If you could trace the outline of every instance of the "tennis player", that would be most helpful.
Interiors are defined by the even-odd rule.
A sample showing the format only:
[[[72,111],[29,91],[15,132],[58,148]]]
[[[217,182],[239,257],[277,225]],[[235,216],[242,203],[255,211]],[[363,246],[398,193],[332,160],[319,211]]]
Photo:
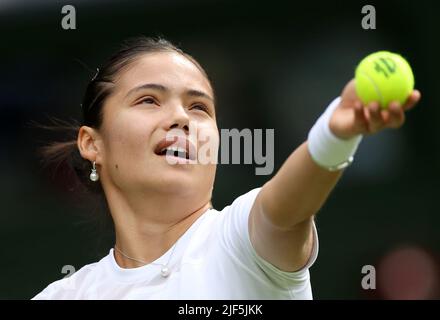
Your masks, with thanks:
[[[211,200],[217,164],[198,162],[192,151],[200,149],[206,142],[190,137],[189,128],[192,122],[218,145],[219,135],[216,120],[216,107],[214,91],[206,73],[196,60],[166,40],[141,37],[125,42],[121,50],[112,56],[88,84],[82,106],[83,122],[77,128],[77,139],[68,143],[56,144],[46,150],[48,156],[67,157],[87,190],[104,195],[114,224],[116,245],[100,261],[86,265],[69,277],[52,283],[33,299],[312,299],[309,269],[316,259],[318,252],[318,239],[314,218],[354,156],[363,135],[376,133],[386,128],[400,128],[404,122],[405,112],[415,106],[420,98],[420,92],[414,90],[403,107],[394,101],[387,110],[381,110],[376,102],[364,107],[355,94],[354,80],[349,81],[340,96],[331,102],[309,132],[308,139],[291,154],[276,174],[263,185],[240,196],[219,212],[211,207]]]

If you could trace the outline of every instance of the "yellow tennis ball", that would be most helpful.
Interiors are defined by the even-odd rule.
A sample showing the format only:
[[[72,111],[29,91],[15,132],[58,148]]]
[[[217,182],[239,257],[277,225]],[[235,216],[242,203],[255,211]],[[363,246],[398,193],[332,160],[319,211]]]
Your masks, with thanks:
[[[387,108],[392,101],[397,101],[403,105],[414,88],[414,76],[411,68],[409,64],[403,57],[398,54],[385,51],[380,51],[369,55],[362,60],[357,67],[355,73],[355,78],[356,92],[361,101],[365,105],[373,101],[377,101],[383,109]]]

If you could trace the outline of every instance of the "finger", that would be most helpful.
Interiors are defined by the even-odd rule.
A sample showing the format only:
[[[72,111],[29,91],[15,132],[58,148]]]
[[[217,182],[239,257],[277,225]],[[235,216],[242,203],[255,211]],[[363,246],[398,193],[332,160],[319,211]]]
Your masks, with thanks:
[[[390,111],[387,109],[382,109],[381,112],[381,116],[385,125],[389,125],[388,124],[390,121]]]
[[[361,102],[357,100],[354,104],[354,105],[355,129],[356,132],[363,133],[367,132],[368,130],[367,120],[364,113],[364,108]]]
[[[370,133],[374,133],[380,130],[385,125],[381,115],[380,108],[379,104],[376,102],[372,102],[366,107],[368,108],[369,116],[368,126],[369,130]]]
[[[421,98],[421,94],[420,91],[416,90],[412,90],[414,91],[412,92],[403,106],[404,111],[407,111],[411,109],[418,103]]]
[[[385,125],[389,128],[398,128],[404,124],[405,118],[404,110],[403,109],[398,102],[394,101],[395,102],[391,102],[388,109],[389,113],[389,119],[387,124]]]

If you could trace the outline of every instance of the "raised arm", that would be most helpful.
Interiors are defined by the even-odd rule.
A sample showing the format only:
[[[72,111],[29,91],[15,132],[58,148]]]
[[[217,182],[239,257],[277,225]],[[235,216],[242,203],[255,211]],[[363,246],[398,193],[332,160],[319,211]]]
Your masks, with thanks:
[[[310,256],[313,244],[312,229],[313,217],[319,210],[342,175],[343,170],[330,171],[311,156],[310,147],[307,140],[291,154],[274,177],[265,184],[256,199],[250,213],[249,222],[250,238],[255,249],[260,256],[280,269],[286,271],[297,271],[305,265]],[[351,80],[343,90],[340,102],[331,114],[327,123],[331,133],[335,136],[341,145],[362,135],[376,133],[385,128],[398,128],[403,125],[405,118],[404,112],[414,107],[420,98],[420,94],[417,90],[413,91],[404,106],[392,102],[387,110],[381,110],[377,102],[364,107],[356,95],[354,80]]]

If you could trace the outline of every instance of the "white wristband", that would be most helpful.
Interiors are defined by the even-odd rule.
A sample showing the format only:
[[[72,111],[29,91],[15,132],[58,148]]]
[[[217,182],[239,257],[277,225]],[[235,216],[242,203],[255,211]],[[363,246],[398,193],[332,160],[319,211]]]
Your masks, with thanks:
[[[339,97],[332,101],[325,111],[316,122],[308,134],[308,146],[309,152],[313,160],[320,166],[330,171],[340,170],[346,167],[352,163],[354,155],[362,139],[362,135],[358,135],[352,138],[346,140],[338,137],[332,133],[329,127],[329,122],[334,110],[337,108],[340,102],[341,98]]]

